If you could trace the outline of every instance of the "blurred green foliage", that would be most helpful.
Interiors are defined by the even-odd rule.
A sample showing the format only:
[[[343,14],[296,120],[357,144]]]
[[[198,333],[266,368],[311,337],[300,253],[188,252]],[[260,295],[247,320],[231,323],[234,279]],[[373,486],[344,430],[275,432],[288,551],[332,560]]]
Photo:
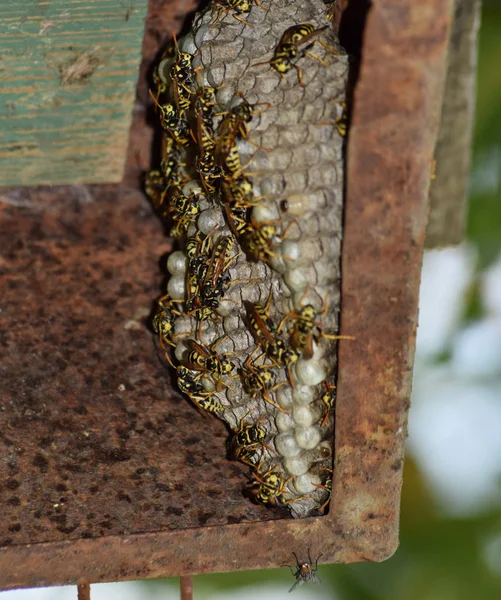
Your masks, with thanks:
[[[497,0],[485,4],[483,9],[479,48],[477,105],[476,110],[476,122],[473,146],[473,179],[470,193],[467,226],[467,238],[478,248],[479,268],[485,267],[496,259],[501,251],[501,110],[501,70],[499,62],[501,55],[501,3]]]

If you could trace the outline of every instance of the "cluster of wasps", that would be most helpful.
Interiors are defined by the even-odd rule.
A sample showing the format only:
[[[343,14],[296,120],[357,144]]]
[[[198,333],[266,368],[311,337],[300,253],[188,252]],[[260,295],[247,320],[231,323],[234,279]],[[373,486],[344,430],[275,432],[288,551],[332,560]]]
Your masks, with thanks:
[[[273,243],[286,237],[276,222],[257,223],[252,210],[263,199],[254,196],[252,180],[241,163],[238,144],[242,139],[248,141],[249,125],[255,115],[269,107],[268,103],[250,104],[242,94],[237,94],[238,103],[225,111],[218,106],[217,89],[202,84],[199,70],[193,67],[194,55],[181,50],[175,38],[174,43],[167,48],[153,74],[153,87],[150,91],[164,132],[160,165],[146,175],[145,190],[155,208],[167,224],[169,233],[186,255],[185,295],[175,299],[168,292],[158,300],[152,323],[167,359],[176,372],[178,386],[201,412],[221,417],[226,408],[218,398],[218,393],[238,382],[249,398],[261,398],[277,410],[285,412],[273,399],[273,392],[286,383],[294,386],[292,367],[301,358],[310,359],[322,337],[336,339],[340,337],[324,333],[319,317],[328,310],[319,311],[309,303],[286,314],[277,325],[272,321],[270,309],[273,298],[271,292],[265,304],[245,301],[243,318],[257,344],[255,350],[237,367],[229,352],[217,353],[217,346],[225,341],[226,335],[209,346],[200,341],[201,325],[221,320],[218,310],[229,286],[251,280],[231,279],[230,268],[243,252],[249,261],[269,263],[275,255]],[[288,488],[289,481],[278,467],[263,468],[270,437],[265,415],[250,423],[251,409],[232,431],[228,456],[252,467],[254,480],[249,489],[254,500],[265,505],[281,505],[296,501]],[[306,23],[285,30],[268,64],[283,77],[292,69],[296,70],[299,84],[304,87],[301,68],[295,63],[306,54],[322,62],[311,50],[316,42],[337,54],[317,37],[326,27],[316,29],[312,24]],[[221,206],[229,234],[214,230],[204,233],[196,225],[203,208]],[[242,16],[250,10],[252,0],[218,0],[214,5],[215,24],[224,13],[231,12],[236,19],[248,24]],[[335,404],[335,386],[325,382],[323,428]],[[193,317],[197,324],[192,337],[176,332],[176,320],[182,317]],[[185,349],[177,365],[168,347],[177,348],[179,337]],[[278,367],[287,375],[283,381],[276,381]],[[330,478],[316,487],[330,490]]]

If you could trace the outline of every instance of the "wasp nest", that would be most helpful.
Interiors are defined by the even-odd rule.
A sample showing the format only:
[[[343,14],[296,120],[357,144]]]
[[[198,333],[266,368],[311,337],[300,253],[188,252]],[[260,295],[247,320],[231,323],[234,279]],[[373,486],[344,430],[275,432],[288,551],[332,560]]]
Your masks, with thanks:
[[[179,387],[198,408],[222,419],[231,427],[230,456],[252,466],[255,482],[248,490],[255,501],[273,505],[286,505],[297,518],[325,508],[330,494],[336,359],[335,335],[338,325],[343,174],[342,159],[343,107],[347,76],[347,58],[330,27],[323,1],[250,3],[242,1],[218,3],[196,17],[190,34],[168,49],[155,70],[153,91],[164,133],[161,169],[148,173],[145,187],[156,208],[168,221],[179,248],[168,258],[169,279],[165,295],[159,300],[154,325],[168,359],[176,370]]]

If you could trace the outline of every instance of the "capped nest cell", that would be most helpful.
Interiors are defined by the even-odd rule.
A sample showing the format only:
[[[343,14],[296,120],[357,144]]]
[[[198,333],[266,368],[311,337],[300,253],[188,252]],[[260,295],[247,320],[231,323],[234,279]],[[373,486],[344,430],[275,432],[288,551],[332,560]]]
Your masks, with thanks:
[[[168,362],[175,369],[178,386],[200,411],[220,417],[230,426],[229,457],[251,466],[254,480],[245,490],[250,499],[268,505],[287,506],[295,518],[324,510],[330,497],[335,394],[336,346],[340,297],[340,260],[343,190],[343,113],[349,61],[331,29],[325,4],[319,1],[296,2],[277,1],[268,6],[254,4],[244,13],[220,6],[196,16],[190,33],[166,50],[155,71],[153,95],[164,132],[160,169],[148,172],[145,189],[178,244],[166,263],[170,275],[164,295],[159,299],[153,323]]]

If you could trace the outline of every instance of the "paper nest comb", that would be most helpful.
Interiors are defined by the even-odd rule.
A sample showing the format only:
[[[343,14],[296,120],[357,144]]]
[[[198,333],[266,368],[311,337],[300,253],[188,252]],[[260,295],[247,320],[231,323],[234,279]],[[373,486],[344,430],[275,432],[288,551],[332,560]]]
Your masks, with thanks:
[[[293,68],[282,77],[268,62],[287,28],[310,23],[316,31],[330,24],[322,1],[264,1],[262,6],[253,2],[249,12],[241,13],[210,6],[195,18],[191,32],[165,53],[155,72],[160,117],[165,131],[162,170],[149,172],[145,187],[154,205],[171,225],[171,233],[177,236],[177,249],[169,256],[167,293],[159,302],[154,325],[178,375],[178,385],[200,409],[210,409],[231,427],[230,455],[251,465],[256,483],[247,488],[254,499],[268,505],[286,505],[294,517],[305,517],[326,506],[330,493],[332,458],[334,379],[336,368],[336,341],[326,336],[336,333],[338,327],[343,184],[343,143],[341,123],[349,62],[330,27],[312,36],[305,45],[297,45],[299,73]],[[232,130],[234,143],[221,149],[222,134],[235,111],[246,103],[252,107],[252,118]],[[180,65],[180,52],[192,54],[192,76],[183,82],[186,70],[172,76],[174,64]],[[216,165],[210,175],[200,176],[205,153],[200,149],[202,135],[209,153],[214,153]],[[203,118],[196,102],[207,86],[215,89],[215,98]],[[266,391],[253,391],[244,377],[265,375]],[[314,310],[313,321],[300,321],[298,313],[310,305]],[[263,318],[267,333],[252,326],[256,310]],[[267,334],[283,344],[280,357],[271,349]],[[175,108],[174,121],[161,108],[169,103]],[[214,369],[212,374],[194,364],[197,358]],[[271,298],[267,315],[258,312]],[[318,40],[340,53],[335,54],[313,40]],[[189,97],[184,111],[181,106],[185,96]],[[201,347],[206,355],[196,357]],[[262,245],[255,250],[256,238]]]

